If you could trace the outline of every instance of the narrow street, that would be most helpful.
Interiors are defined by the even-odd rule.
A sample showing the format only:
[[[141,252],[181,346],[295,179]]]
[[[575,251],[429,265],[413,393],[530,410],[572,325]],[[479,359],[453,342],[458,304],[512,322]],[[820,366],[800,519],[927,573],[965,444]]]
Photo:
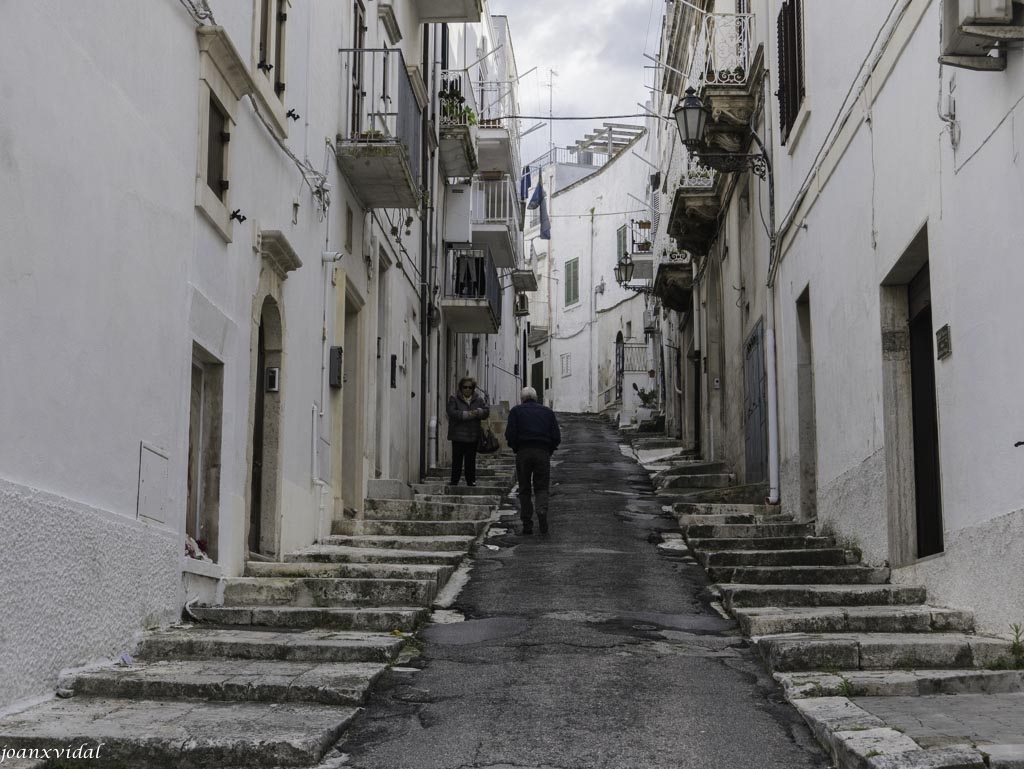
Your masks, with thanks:
[[[338,749],[348,755],[347,765],[361,769],[458,769],[465,767],[571,769],[818,769],[830,765],[795,712],[781,701],[781,696],[730,620],[725,620],[709,605],[705,578],[699,566],[661,555],[649,538],[653,531],[675,529],[675,520],[663,515],[643,469],[621,452],[614,429],[595,417],[562,415],[563,443],[552,472],[551,534],[525,537],[512,532],[492,537],[477,552],[470,580],[453,607],[466,621],[431,624],[422,633],[422,654],[384,679]]]

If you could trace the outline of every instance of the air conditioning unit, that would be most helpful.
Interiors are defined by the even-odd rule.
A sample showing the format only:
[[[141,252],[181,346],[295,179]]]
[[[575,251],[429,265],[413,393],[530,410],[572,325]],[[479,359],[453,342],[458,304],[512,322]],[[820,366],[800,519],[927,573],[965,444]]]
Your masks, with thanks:
[[[648,309],[643,311],[644,332],[654,333],[657,329],[657,312],[653,309]]]
[[[516,295],[514,305],[514,316],[518,317],[529,316],[529,303],[527,295],[524,293],[520,293]]]
[[[943,29],[941,62],[949,66],[986,71],[1003,71],[1006,64],[1004,55],[991,56],[991,51],[998,51],[1010,42],[1024,40],[1024,7],[1019,0],[947,0],[943,7]]]

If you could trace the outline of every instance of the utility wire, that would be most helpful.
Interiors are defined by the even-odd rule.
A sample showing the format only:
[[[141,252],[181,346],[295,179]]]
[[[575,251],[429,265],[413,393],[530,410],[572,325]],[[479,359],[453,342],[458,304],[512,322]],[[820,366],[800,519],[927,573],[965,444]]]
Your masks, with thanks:
[[[650,113],[636,113],[634,114],[610,115],[584,116],[561,116],[539,115],[508,115],[505,119],[542,120],[565,120],[572,121],[617,119],[632,118],[642,118],[655,117],[667,121],[674,119]]]

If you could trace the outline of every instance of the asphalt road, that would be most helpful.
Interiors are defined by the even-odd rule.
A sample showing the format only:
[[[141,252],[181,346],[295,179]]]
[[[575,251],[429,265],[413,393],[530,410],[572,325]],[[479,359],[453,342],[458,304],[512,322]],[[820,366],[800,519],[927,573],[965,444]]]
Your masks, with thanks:
[[[467,617],[465,622],[432,625],[422,632],[423,653],[403,669],[390,673],[339,747],[355,769],[822,769],[830,765],[795,712],[782,702],[781,695],[736,630],[709,606],[704,573],[695,565],[661,556],[650,540],[653,532],[674,529],[674,521],[664,516],[641,467],[620,453],[615,431],[598,418],[563,415],[563,448],[555,454],[550,535],[526,537],[511,534],[488,539],[500,549],[480,548],[469,582],[454,606]]]

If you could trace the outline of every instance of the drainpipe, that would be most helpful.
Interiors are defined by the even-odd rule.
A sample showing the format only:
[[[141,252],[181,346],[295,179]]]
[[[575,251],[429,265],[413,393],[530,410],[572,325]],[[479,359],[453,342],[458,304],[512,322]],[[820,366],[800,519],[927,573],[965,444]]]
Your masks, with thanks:
[[[430,249],[435,233],[433,214],[436,189],[434,185],[435,175],[430,173],[431,160],[427,151],[429,146],[427,114],[421,117],[421,174],[424,181],[429,180],[429,205],[425,201],[421,208],[420,246],[421,252],[420,277],[421,303],[420,321],[421,335],[421,367],[419,389],[420,404],[419,459],[419,478],[421,482],[427,475],[428,436],[423,429],[427,422],[427,401],[426,396],[429,378],[428,366],[434,361],[426,360],[430,346],[430,312],[432,293],[431,281],[429,277]],[[440,62],[435,61],[432,69],[430,110],[436,102],[437,74]],[[430,26],[426,23],[423,27],[428,42],[434,42],[429,34]],[[436,435],[436,416],[431,420],[432,430]]]

